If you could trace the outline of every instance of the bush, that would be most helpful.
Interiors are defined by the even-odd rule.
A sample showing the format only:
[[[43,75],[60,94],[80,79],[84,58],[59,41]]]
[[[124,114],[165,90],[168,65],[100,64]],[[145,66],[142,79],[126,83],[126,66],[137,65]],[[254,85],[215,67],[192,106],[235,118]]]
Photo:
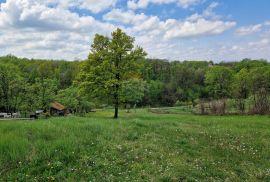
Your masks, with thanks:
[[[175,106],[188,106],[192,105],[192,102],[190,101],[181,101],[177,100],[177,103],[176,101]]]
[[[211,104],[211,114],[218,115],[224,115],[226,112],[226,101],[224,100],[215,100],[217,101],[212,101]]]
[[[262,89],[256,93],[253,98],[254,98],[254,102],[253,107],[251,111],[252,114],[262,114],[260,115],[269,114],[270,112],[270,97],[266,90],[264,89]]]
[[[200,101],[199,105],[195,108],[197,108],[197,112],[198,112],[203,115],[209,114],[216,115],[222,115],[226,114],[226,105],[227,107],[226,100],[224,99],[220,100],[210,101],[209,102],[205,101]]]

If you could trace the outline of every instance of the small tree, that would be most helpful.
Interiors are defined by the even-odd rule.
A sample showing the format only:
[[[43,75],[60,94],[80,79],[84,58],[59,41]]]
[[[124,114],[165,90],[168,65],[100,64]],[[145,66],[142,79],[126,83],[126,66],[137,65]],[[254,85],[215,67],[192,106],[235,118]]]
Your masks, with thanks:
[[[250,75],[252,88],[253,98],[254,96],[254,102],[253,113],[258,114],[265,114],[270,113],[270,66],[263,66],[265,67],[260,67],[252,70]]]
[[[73,113],[77,111],[79,106],[80,100],[77,88],[73,86],[70,87],[63,90],[60,90],[55,98],[57,101],[63,104]]]
[[[148,84],[148,88],[146,93],[146,97],[145,99],[149,101],[147,102],[153,106],[159,105],[160,103],[160,99],[162,98],[162,94],[164,87],[164,83],[160,81],[156,80],[150,80]]]
[[[20,73],[19,69],[15,66],[7,64],[1,64],[0,67],[0,103],[5,110],[5,112],[11,113],[17,111],[21,99],[21,95],[23,88],[23,80]]]
[[[57,82],[56,80],[48,79],[43,80],[42,78],[40,84],[39,82],[40,92],[40,96],[42,107],[45,110],[49,108],[50,103],[53,101],[57,91]]]
[[[245,99],[247,99],[249,95],[250,91],[251,82],[250,81],[250,76],[248,71],[246,68],[242,68],[234,77],[233,88],[234,94],[238,104],[238,109],[239,109],[241,113],[245,112]]]
[[[206,83],[211,96],[215,99],[222,99],[227,98],[231,96],[231,92],[233,76],[232,72],[229,68],[221,66],[217,66],[210,68],[206,73]]]
[[[211,97],[216,100],[221,99],[221,101],[212,103],[212,113],[216,114],[216,108],[220,108],[218,110],[218,114],[225,114],[226,106],[226,100],[224,100],[230,97],[231,97],[232,90],[232,86],[233,74],[231,70],[229,68],[221,66],[217,66],[210,68],[206,73],[206,79],[205,81],[207,85],[207,90],[208,88]]]
[[[27,89],[26,87],[26,96],[25,100],[26,104],[25,108],[28,108],[30,112],[32,112],[37,109],[41,109],[46,110],[48,109],[51,102],[54,101],[55,95],[56,97],[57,87],[57,82],[56,80],[48,79],[41,79],[37,78],[36,80],[35,78],[35,83],[31,84]]]
[[[145,57],[146,55],[142,48],[138,47],[134,48],[134,38],[130,37],[120,29],[113,32],[111,38],[100,35],[96,35],[93,42],[91,51],[87,61],[83,64],[79,78],[80,82],[81,82],[80,87],[82,92],[89,95],[93,98],[109,102],[113,104],[115,109],[114,118],[118,118],[118,109],[121,101],[120,94],[121,87],[123,82],[129,80],[135,76],[139,74],[139,61]]]

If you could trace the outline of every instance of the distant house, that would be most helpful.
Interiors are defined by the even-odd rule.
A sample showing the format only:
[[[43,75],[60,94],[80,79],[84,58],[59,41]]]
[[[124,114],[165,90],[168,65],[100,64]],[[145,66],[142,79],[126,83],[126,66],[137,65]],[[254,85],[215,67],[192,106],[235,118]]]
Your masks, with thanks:
[[[52,104],[51,102],[50,109],[50,115],[55,116],[65,116],[67,114],[67,110],[66,110],[65,106],[57,102],[53,102]]]

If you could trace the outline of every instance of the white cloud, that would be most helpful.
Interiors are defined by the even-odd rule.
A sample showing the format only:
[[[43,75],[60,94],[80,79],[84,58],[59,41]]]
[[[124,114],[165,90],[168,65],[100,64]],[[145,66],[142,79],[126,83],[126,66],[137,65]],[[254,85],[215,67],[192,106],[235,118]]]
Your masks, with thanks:
[[[128,8],[133,9],[141,9],[148,8],[146,7],[150,4],[169,4],[174,3],[178,5],[178,6],[183,8],[187,8],[193,5],[197,4],[202,1],[200,0],[129,0],[127,3]]]
[[[237,24],[234,22],[229,22],[217,21],[213,21],[204,19],[200,19],[195,22],[188,22],[188,21],[181,23],[182,22],[179,23],[168,31],[166,32],[165,37],[167,38],[171,38],[188,37],[205,35],[218,34],[222,33],[227,30],[235,26]]]
[[[237,45],[233,45],[231,48],[232,51],[237,51],[242,50],[240,49],[242,48]]]
[[[247,57],[255,57],[259,54],[262,57],[270,58],[270,51],[269,34],[261,34],[261,40],[245,41],[245,44],[239,44],[232,39],[227,39],[228,46],[223,47],[224,42],[217,46],[216,42],[220,40],[209,36],[213,35],[220,34],[236,25],[236,22],[222,19],[222,17],[216,14],[214,10],[219,4],[214,2],[207,7],[204,11],[179,19],[168,18],[168,19],[136,12],[132,10],[125,10],[116,8],[105,14],[99,14],[104,18],[98,21],[94,16],[86,15],[83,16],[69,9],[77,9],[83,8],[93,12],[100,12],[111,7],[114,7],[117,0],[111,1],[104,0],[94,1],[72,0],[8,0],[0,6],[0,55],[13,54],[17,56],[33,58],[41,58],[73,60],[75,58],[86,59],[89,52],[91,43],[95,33],[97,33],[109,36],[112,31],[116,29],[116,24],[130,35],[136,38],[136,43],[144,48],[148,53],[149,57],[185,60],[200,60],[211,59],[218,60],[221,58],[227,59]],[[175,0],[140,0],[148,5],[151,3],[178,3],[181,1]],[[192,1],[182,1],[182,7],[190,7]],[[133,1],[137,6],[140,1]],[[193,1],[196,5],[200,1]],[[187,6],[183,2],[191,3]],[[207,42],[212,39],[216,41]]]
[[[220,34],[236,25],[236,22],[230,21],[223,21],[218,18],[221,18],[212,11],[218,4],[213,2],[202,14],[197,14],[196,18],[187,17],[182,20],[172,19],[161,20],[158,16],[148,16],[142,13],[138,14],[130,10],[126,11],[118,9],[114,9],[103,16],[103,20],[119,23],[126,27],[126,31],[130,34],[136,37],[136,43],[143,46],[143,47],[148,53],[148,57],[154,57],[172,59],[202,59],[211,58],[215,52],[214,50],[205,50],[206,48],[187,47],[183,42],[193,42],[194,38],[198,37],[199,38],[206,35],[213,35]]]
[[[95,29],[93,30],[100,30],[106,29],[110,30],[113,26],[109,24],[103,23],[99,23],[101,22],[95,20],[92,16],[79,16],[78,14],[70,12],[69,10],[58,8],[51,8],[44,4],[35,3],[30,0],[9,0],[1,5],[0,20],[3,20],[1,26],[17,28],[30,28],[46,30],[73,30],[77,29],[80,31],[88,31],[90,27]]]
[[[88,10],[94,13],[98,13],[107,9],[115,6],[117,2],[117,0],[35,0],[35,2],[37,2],[41,4],[52,5],[60,7],[62,10],[62,8],[66,9],[71,7],[75,7]],[[34,0],[30,0],[28,1],[33,1],[34,3]]]
[[[207,9],[203,11],[202,16],[205,17],[211,17],[217,19],[221,17],[217,15],[212,11],[219,6],[219,3],[217,2],[213,2],[206,8]]]
[[[270,57],[270,39],[267,37],[263,37],[259,40],[254,40],[250,42],[234,42],[236,41],[221,42],[214,48],[214,52],[211,56],[213,60],[218,60],[223,57],[223,60],[237,61],[241,60],[245,58],[258,59],[269,59]]]
[[[270,21],[267,21],[265,22],[264,23],[265,26],[270,26]]]
[[[0,19],[0,35],[0,39],[1,55],[11,53],[20,56],[59,59],[75,59],[73,57],[86,58],[90,48],[90,44],[95,33],[99,33],[107,35],[116,28],[113,24],[97,21],[93,16],[81,16],[68,10],[58,6],[53,8],[46,3],[40,3],[29,0],[7,0],[7,2],[1,4]]]
[[[252,48],[260,49],[261,48],[269,47],[270,45],[270,40],[267,38],[262,38],[264,39],[254,42],[249,42],[248,45]]]
[[[207,35],[219,34],[234,26],[236,22],[224,21],[213,18],[214,16],[213,9],[218,5],[215,3],[211,4],[204,12],[195,19],[191,20],[188,18],[182,20],[172,19],[161,20],[158,16],[148,16],[143,13],[137,14],[131,10],[125,11],[118,9],[114,9],[103,16],[103,21],[99,21],[91,16],[80,16],[76,13],[70,11],[67,7],[76,5],[76,1],[70,0],[65,1],[39,0],[7,0],[7,2],[1,4],[0,19],[1,25],[0,34],[5,35],[0,37],[1,55],[11,53],[20,56],[43,58],[72,59],[75,57],[86,58],[89,51],[91,42],[95,33],[108,35],[117,27],[113,24],[117,23],[132,36],[136,37],[136,43],[144,47],[148,52],[150,56],[174,58],[179,52],[169,52],[165,47],[175,50],[180,48],[178,43],[179,39],[186,38],[190,38]],[[187,55],[186,51],[180,53]]]
[[[168,19],[164,21],[160,20],[158,16],[147,16],[144,14],[136,14],[132,11],[127,11],[125,12],[121,10],[118,9],[114,10],[103,16],[104,20],[108,20],[125,24],[130,24],[133,26],[128,29],[132,32],[137,33],[151,34],[155,33],[157,35],[161,38],[168,39],[179,38],[194,37],[204,35],[220,34],[236,25],[236,23],[231,21],[226,22],[219,20],[209,20],[203,17],[206,15],[200,15],[196,18],[188,18],[185,20]]]
[[[148,18],[145,14],[141,13],[142,14],[136,14],[132,11],[127,11],[125,12],[119,9],[113,9],[113,10],[103,16],[103,19],[107,21],[111,21],[119,23],[130,24],[136,24],[146,20]]]
[[[79,7],[82,8],[87,9],[95,13],[98,13],[110,7],[114,7],[117,1],[118,0],[79,0]]]
[[[241,36],[248,35],[253,33],[260,32],[262,28],[262,24],[255,24],[257,25],[253,25],[244,27],[240,27],[240,28],[236,30],[236,34]]]
[[[200,19],[205,18],[220,19],[221,17],[217,15],[216,14],[213,10],[220,5],[218,4],[220,3],[214,2],[210,4],[202,13],[202,14],[197,13],[193,14],[190,16],[186,18],[186,20],[191,21],[196,21]]]

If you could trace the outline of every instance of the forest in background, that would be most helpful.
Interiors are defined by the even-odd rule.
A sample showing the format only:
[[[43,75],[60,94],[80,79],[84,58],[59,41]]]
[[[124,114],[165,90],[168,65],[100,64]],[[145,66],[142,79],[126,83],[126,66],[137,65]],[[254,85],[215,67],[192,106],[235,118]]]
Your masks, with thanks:
[[[121,107],[132,107],[136,105],[140,107],[181,106],[188,106],[196,108],[196,112],[203,114],[224,114],[228,112],[237,113],[266,114],[270,113],[270,64],[265,60],[255,60],[245,59],[239,62],[223,62],[215,64],[207,61],[173,61],[154,59],[141,59],[140,73],[133,81],[127,82],[121,91],[124,96],[122,102]],[[81,91],[80,79],[78,79],[83,65],[86,61],[75,61],[71,62],[51,60],[43,60],[20,58],[11,55],[0,57],[0,112],[8,112],[6,113],[18,112],[28,114],[36,110],[41,109],[45,110],[49,108],[51,102],[56,101],[61,103],[67,107],[71,113],[80,113],[87,112],[94,108],[98,108],[110,106],[110,102],[102,102]]]

